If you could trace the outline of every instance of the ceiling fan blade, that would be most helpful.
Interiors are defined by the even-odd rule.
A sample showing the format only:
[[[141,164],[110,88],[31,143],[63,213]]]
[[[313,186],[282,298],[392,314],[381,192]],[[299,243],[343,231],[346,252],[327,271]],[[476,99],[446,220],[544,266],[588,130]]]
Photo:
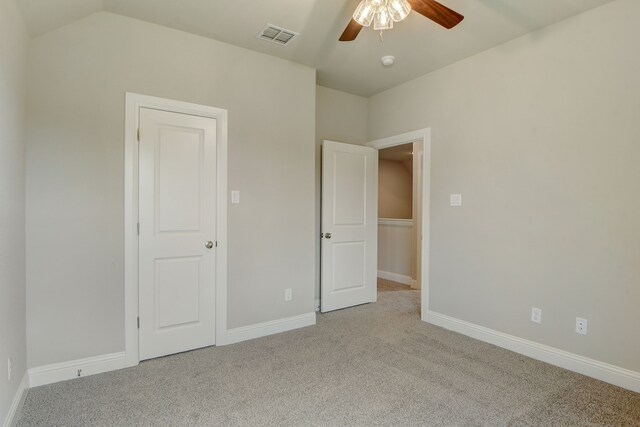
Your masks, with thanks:
[[[433,0],[408,0],[413,10],[422,15],[444,27],[450,29],[454,27],[464,19],[464,16]]]
[[[352,18],[339,39],[341,41],[354,41],[357,36],[363,27],[362,25],[358,23]]]

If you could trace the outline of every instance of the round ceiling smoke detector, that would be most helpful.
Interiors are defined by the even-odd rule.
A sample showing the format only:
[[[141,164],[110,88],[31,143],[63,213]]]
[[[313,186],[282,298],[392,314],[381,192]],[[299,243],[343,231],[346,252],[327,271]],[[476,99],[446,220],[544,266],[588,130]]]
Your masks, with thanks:
[[[383,66],[387,67],[391,67],[395,62],[395,57],[391,55],[385,55],[387,56],[383,56],[381,59]]]

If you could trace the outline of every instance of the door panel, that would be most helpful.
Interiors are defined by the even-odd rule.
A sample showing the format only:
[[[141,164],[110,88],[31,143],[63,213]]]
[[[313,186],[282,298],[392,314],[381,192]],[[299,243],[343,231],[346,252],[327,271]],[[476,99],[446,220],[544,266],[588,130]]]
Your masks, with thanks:
[[[328,141],[323,142],[322,197],[322,250],[321,311],[325,312],[356,305],[376,301],[377,248],[377,151],[371,148]]]
[[[345,243],[333,243],[332,247],[333,264],[332,291],[352,290],[358,288],[363,289],[366,284],[366,246],[364,242],[347,242]]]
[[[215,246],[207,248],[206,241],[215,242],[215,183],[216,120],[177,113],[140,108],[139,214],[140,218],[139,253],[139,360],[166,355],[215,344]]]
[[[157,200],[158,232],[191,231],[199,231],[201,226],[200,215],[201,190],[200,185],[202,154],[202,131],[190,132],[188,130],[160,129],[158,153],[158,196]]]
[[[333,223],[334,226],[365,226],[366,222],[366,179],[367,175],[366,160],[366,156],[359,154],[355,154],[340,152],[334,152],[333,161],[334,166],[333,171],[333,204],[334,208]]]
[[[155,260],[155,287],[156,303],[155,310],[156,330],[178,327],[199,321],[199,289],[202,264],[201,257],[191,257],[187,258],[159,259]]]

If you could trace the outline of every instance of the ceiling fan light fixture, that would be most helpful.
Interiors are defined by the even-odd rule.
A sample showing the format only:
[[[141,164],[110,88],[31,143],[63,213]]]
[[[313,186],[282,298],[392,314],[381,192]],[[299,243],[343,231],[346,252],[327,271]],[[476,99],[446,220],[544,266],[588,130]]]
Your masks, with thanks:
[[[372,5],[369,0],[361,0],[358,6],[353,15],[353,19],[359,24],[365,27],[370,26],[373,20],[375,14],[377,10],[377,6]]]
[[[397,22],[401,21],[407,17],[411,11],[411,6],[407,0],[389,0],[388,5],[388,10],[390,14],[393,21]]]
[[[373,23],[374,29],[379,31],[393,29],[393,22],[398,22],[406,18],[411,11],[411,7],[408,0],[361,0],[353,15],[353,19],[359,24],[365,27],[369,27]]]
[[[349,42],[355,40],[362,28],[370,26],[373,22],[375,30],[380,30],[380,39],[382,42],[382,30],[393,28],[393,23],[398,22],[406,18],[412,10],[426,18],[431,20],[445,28],[450,29],[458,25],[464,18],[464,16],[449,8],[441,4],[436,0],[360,0],[357,8],[352,18],[339,38],[343,42]]]
[[[374,30],[379,31],[391,29],[393,28],[393,21],[387,7],[381,7],[378,12],[375,16],[374,21]]]

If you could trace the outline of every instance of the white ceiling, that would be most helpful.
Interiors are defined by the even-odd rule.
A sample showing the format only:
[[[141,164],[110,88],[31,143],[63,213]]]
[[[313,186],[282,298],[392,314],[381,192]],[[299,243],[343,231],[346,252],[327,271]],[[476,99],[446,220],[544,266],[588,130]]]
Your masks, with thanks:
[[[606,3],[613,0],[438,0],[443,4],[464,15],[464,21],[452,30],[447,30],[413,12],[392,30],[384,32],[384,43],[380,42],[378,33],[366,27],[354,42],[337,42],[359,0],[18,0],[32,35],[37,36],[95,12],[103,10],[186,31],[311,66],[317,69],[317,81],[320,85],[364,96],[369,96],[537,29]],[[256,34],[268,23],[299,32],[300,36],[286,47],[256,39]],[[379,57],[389,54],[396,56],[396,64],[391,68],[383,68]]]

